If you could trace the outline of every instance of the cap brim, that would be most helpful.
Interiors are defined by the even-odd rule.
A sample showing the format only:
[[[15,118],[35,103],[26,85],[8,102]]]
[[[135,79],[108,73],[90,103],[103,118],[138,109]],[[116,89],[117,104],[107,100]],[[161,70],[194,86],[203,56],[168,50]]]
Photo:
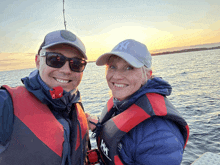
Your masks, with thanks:
[[[56,43],[50,44],[46,46],[41,47],[43,48],[41,49],[46,49],[53,46],[61,44],[66,44],[74,47],[81,52],[83,56],[85,59],[86,61],[87,59],[87,57],[85,53],[76,45],[71,42],[60,42]]]
[[[131,65],[136,68],[140,68],[145,65],[139,61],[134,57],[131,55],[127,53],[117,51],[113,51],[109,53],[106,53],[100,56],[96,61],[96,65],[101,66],[107,64],[108,61],[111,55],[115,55],[122,58],[123,59]]]

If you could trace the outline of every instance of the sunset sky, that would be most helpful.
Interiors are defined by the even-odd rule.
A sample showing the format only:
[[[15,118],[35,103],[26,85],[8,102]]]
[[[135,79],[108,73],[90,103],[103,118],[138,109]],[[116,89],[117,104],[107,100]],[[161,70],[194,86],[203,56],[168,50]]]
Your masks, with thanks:
[[[220,42],[220,0],[156,0],[152,1],[142,0],[65,0],[65,13],[67,24],[67,29],[78,35],[84,43],[86,47],[89,60],[94,60],[100,55],[111,50],[116,44],[125,39],[131,38],[137,40],[146,44],[151,53],[155,50],[201,44]],[[0,10],[0,57],[4,56],[5,61],[7,58],[6,53],[36,53],[46,34],[51,31],[64,29],[63,16],[63,0],[7,0],[1,1]],[[13,59],[13,54],[8,58]],[[29,54],[27,60],[31,60]],[[0,61],[0,66],[4,63]]]

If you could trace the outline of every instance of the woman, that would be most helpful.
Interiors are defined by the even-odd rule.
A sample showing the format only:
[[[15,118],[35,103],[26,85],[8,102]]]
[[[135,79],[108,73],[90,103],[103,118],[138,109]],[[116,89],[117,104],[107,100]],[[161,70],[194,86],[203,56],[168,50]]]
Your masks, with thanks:
[[[106,65],[107,69],[106,78],[113,97],[109,100],[101,115],[99,122],[88,115],[87,119],[93,123],[97,123],[95,128],[94,124],[89,124],[91,130],[95,132],[97,137],[97,144],[103,163],[113,165],[113,164],[122,165],[120,164],[135,165],[143,164],[152,165],[179,165],[182,160],[183,152],[187,142],[189,134],[189,129],[187,123],[169,101],[166,97],[171,94],[172,87],[165,81],[160,78],[152,78],[151,61],[151,56],[145,45],[134,40],[129,39],[121,42],[113,48],[113,50],[109,53],[104,54],[97,59],[96,63],[98,66],[102,65]]]

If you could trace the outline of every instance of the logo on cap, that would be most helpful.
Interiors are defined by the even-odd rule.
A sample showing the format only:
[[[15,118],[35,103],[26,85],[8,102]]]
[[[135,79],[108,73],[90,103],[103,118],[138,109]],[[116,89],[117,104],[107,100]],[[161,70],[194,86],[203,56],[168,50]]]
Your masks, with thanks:
[[[63,39],[64,38],[65,40],[74,41],[76,40],[76,36],[72,33],[68,31],[62,30],[60,33]]]
[[[129,41],[124,41],[122,42],[115,47],[115,49],[122,50],[124,49],[125,51],[128,47],[129,43]]]

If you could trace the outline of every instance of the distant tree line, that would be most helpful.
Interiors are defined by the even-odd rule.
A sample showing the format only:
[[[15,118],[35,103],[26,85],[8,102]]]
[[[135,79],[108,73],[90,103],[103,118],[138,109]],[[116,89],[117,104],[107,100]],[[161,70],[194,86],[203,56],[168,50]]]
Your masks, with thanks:
[[[211,50],[214,49],[220,49],[220,46],[216,46],[218,47],[204,48],[198,48],[186,49],[174,51],[168,51],[164,52],[154,53],[151,54],[152,56],[159,55],[169,54],[178,53],[188,52],[197,51]]]

